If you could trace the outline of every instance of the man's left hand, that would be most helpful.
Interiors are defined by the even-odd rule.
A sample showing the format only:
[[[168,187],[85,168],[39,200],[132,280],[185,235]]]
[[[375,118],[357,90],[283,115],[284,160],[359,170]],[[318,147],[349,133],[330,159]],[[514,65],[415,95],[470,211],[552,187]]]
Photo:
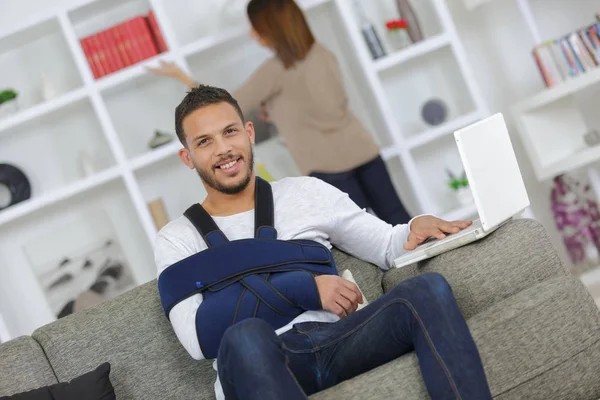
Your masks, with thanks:
[[[466,228],[472,224],[472,221],[454,221],[450,222],[432,216],[426,215],[414,219],[411,224],[410,231],[407,242],[404,245],[404,249],[409,250],[414,250],[417,246],[421,244],[426,240],[431,237],[439,239],[444,239],[447,233],[456,233]]]

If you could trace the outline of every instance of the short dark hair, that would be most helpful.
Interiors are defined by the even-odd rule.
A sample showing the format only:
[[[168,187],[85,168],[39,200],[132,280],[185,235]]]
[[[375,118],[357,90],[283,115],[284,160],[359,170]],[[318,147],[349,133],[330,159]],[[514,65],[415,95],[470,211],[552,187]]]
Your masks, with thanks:
[[[243,113],[237,101],[233,98],[229,92],[224,89],[207,85],[199,85],[190,90],[186,95],[180,104],[176,107],[175,114],[175,127],[176,133],[181,143],[186,147],[185,136],[182,125],[184,119],[190,114],[195,111],[206,106],[225,102],[231,105],[236,111],[244,123],[244,118]]]

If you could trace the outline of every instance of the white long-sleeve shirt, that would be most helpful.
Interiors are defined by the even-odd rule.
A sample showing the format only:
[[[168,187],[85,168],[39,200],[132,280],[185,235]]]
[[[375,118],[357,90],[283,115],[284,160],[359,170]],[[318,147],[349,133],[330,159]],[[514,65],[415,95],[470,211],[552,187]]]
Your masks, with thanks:
[[[373,263],[386,271],[393,265],[393,260],[406,252],[403,246],[408,237],[410,224],[393,226],[359,208],[344,192],[318,179],[310,177],[285,178],[271,183],[274,202],[274,223],[280,240],[304,239],[318,242],[329,248],[333,245],[361,259]],[[155,244],[155,260],[159,275],[167,267],[181,260],[206,249],[206,245],[200,234],[187,218],[183,216],[164,226],[158,233]],[[197,360],[203,359],[196,332],[196,312],[203,299],[202,294],[196,294],[175,305],[170,312],[169,318],[178,339],[190,355]],[[217,225],[230,240],[235,240],[254,237],[254,210],[224,217],[213,217]],[[290,329],[294,324],[307,321],[335,322],[339,319],[335,314],[323,310],[304,312],[288,324],[276,330],[278,335]]]

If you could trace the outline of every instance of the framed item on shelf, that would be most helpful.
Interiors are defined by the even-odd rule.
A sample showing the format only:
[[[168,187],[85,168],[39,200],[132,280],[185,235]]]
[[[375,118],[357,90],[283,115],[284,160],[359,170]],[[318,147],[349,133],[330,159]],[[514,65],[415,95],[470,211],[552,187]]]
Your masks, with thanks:
[[[95,212],[73,221],[48,232],[25,244],[24,251],[43,291],[54,315],[58,318],[83,310],[112,298],[132,288],[135,284],[131,270],[110,220],[104,212]]]

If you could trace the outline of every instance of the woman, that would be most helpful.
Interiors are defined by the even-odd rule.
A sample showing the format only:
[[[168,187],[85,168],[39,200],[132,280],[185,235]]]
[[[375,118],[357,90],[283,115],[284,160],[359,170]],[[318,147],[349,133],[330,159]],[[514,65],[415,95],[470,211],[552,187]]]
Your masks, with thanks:
[[[343,191],[361,208],[369,208],[381,219],[394,225],[408,222],[410,218],[396,193],[383,160],[372,137],[350,110],[340,71],[335,56],[315,40],[302,11],[293,0],[251,0],[246,8],[252,28],[251,35],[260,45],[273,51],[276,55],[264,63],[253,74],[233,95],[238,101],[245,114],[262,106],[266,107],[269,116],[276,126],[301,172],[321,179]],[[157,74],[176,78],[191,87],[197,84],[194,80],[173,64],[164,63],[159,67],[151,70]]]

